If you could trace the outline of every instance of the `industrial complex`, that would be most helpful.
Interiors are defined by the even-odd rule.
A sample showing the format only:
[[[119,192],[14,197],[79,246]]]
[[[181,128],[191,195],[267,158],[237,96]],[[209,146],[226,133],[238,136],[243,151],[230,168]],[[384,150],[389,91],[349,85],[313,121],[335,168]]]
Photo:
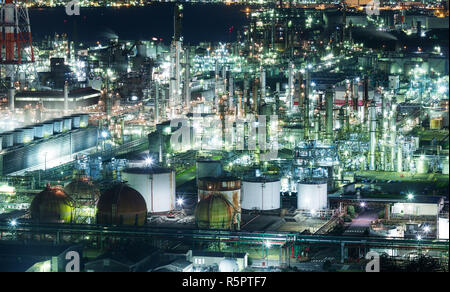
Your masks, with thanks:
[[[0,271],[35,272],[221,272],[345,271],[358,272],[400,271],[409,272],[448,272],[449,240],[449,142],[448,1],[305,1],[301,0],[151,1],[78,1],[79,14],[68,15],[67,1],[38,1],[0,0]],[[113,22],[131,20],[138,14],[161,22],[156,36],[148,27],[128,27],[137,34],[129,36],[128,28],[91,41],[82,31],[83,22],[113,14]],[[219,8],[234,16],[214,33],[213,27],[199,27],[197,33],[190,31],[194,18],[209,20]],[[65,22],[43,35],[33,32],[45,24],[33,21],[44,10],[59,16]],[[165,20],[170,24],[170,39],[163,38]]]

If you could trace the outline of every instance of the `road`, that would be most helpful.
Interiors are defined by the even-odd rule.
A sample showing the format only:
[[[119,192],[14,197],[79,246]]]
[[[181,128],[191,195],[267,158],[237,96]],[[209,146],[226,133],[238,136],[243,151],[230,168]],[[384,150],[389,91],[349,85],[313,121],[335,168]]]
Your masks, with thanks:
[[[354,218],[345,231],[343,235],[350,236],[362,236],[364,235],[364,231],[370,226],[371,222],[377,219],[378,217],[378,211],[368,210]]]

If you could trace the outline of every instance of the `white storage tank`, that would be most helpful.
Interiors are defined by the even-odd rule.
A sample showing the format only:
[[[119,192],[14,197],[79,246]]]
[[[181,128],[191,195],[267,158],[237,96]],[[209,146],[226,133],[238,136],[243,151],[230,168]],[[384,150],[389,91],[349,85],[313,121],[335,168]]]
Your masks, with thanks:
[[[29,127],[21,129],[22,130],[24,134],[24,138],[23,139],[24,143],[28,143],[34,140],[35,132],[34,127]]]
[[[53,129],[54,133],[62,133],[63,129],[63,120],[59,119],[57,119],[53,121]]]
[[[83,128],[88,126],[89,118],[89,114],[81,114],[80,117],[80,127]]]
[[[1,134],[2,138],[2,149],[5,149],[13,146],[14,144],[14,133],[12,132],[6,132]]]
[[[3,138],[0,134],[0,150],[1,152],[3,148],[2,145],[3,147],[2,140],[3,142]]]
[[[53,135],[54,130],[54,126],[53,122],[47,122],[43,123],[43,137],[48,137]]]
[[[80,115],[73,115],[71,116],[72,120],[72,129],[75,129],[80,128],[80,123],[81,119]]]
[[[428,158],[425,157],[425,156],[421,156],[417,158],[416,159],[416,170],[418,174],[424,174],[429,172],[429,163]]]
[[[69,131],[72,129],[72,118],[70,117],[64,117],[63,120],[63,130],[64,132]]]
[[[148,212],[152,213],[167,212],[175,209],[176,205],[176,190],[175,171],[171,169],[155,167],[140,168],[128,168],[122,171],[122,180],[140,193],[144,197],[147,206]]]
[[[442,167],[442,174],[444,174],[448,175],[449,173],[449,158],[448,156],[444,159]]]
[[[37,124],[33,126],[34,130],[34,137],[37,138],[43,138],[44,134],[44,125],[40,124]]]
[[[24,132],[20,129],[13,131],[14,135],[14,145],[20,145],[24,143]]]
[[[247,178],[242,181],[242,208],[248,210],[274,210],[280,208],[280,199],[281,183],[279,179],[268,178],[262,177],[256,177],[252,178]]]
[[[218,160],[200,159],[196,161],[196,173],[197,185],[199,180],[199,179],[207,177],[217,177],[221,176],[222,172],[222,165],[220,160]]]
[[[304,210],[322,210],[327,209],[327,183],[323,181],[307,181],[305,182],[299,182],[297,186],[297,209]]]

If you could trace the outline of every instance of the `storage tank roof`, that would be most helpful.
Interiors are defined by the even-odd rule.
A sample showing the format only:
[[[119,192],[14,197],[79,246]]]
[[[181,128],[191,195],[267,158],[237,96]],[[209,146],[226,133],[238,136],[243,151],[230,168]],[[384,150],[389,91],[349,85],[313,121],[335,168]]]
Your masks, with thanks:
[[[261,182],[267,182],[265,183],[271,182],[275,182],[280,181],[280,179],[275,177],[259,176],[261,177],[247,177],[242,180],[244,182],[252,182],[256,183]]]
[[[174,171],[173,169],[161,167],[130,167],[132,168],[127,168],[122,171],[126,173],[141,174],[153,174],[170,173]]]
[[[199,181],[208,182],[223,182],[236,181],[240,181],[240,179],[236,177],[222,176],[218,177],[205,177],[199,178]]]

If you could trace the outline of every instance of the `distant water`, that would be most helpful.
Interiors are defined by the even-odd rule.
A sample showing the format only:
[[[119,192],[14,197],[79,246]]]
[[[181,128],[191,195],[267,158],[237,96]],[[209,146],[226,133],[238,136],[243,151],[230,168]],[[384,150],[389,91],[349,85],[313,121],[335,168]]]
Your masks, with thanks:
[[[41,39],[47,35],[54,35],[54,33],[67,33],[70,39],[83,42],[92,42],[105,40],[115,35],[122,39],[133,40],[150,39],[154,37],[162,38],[166,43],[170,42],[173,32],[173,4],[164,3],[141,7],[117,8],[81,8],[80,16],[67,16],[64,8],[52,8],[30,9],[30,18],[32,34],[35,39]],[[202,41],[223,42],[235,40],[237,30],[241,29],[247,22],[245,14],[241,11],[241,6],[212,5],[195,4],[197,5],[184,5],[183,34],[185,42],[195,44]]]

